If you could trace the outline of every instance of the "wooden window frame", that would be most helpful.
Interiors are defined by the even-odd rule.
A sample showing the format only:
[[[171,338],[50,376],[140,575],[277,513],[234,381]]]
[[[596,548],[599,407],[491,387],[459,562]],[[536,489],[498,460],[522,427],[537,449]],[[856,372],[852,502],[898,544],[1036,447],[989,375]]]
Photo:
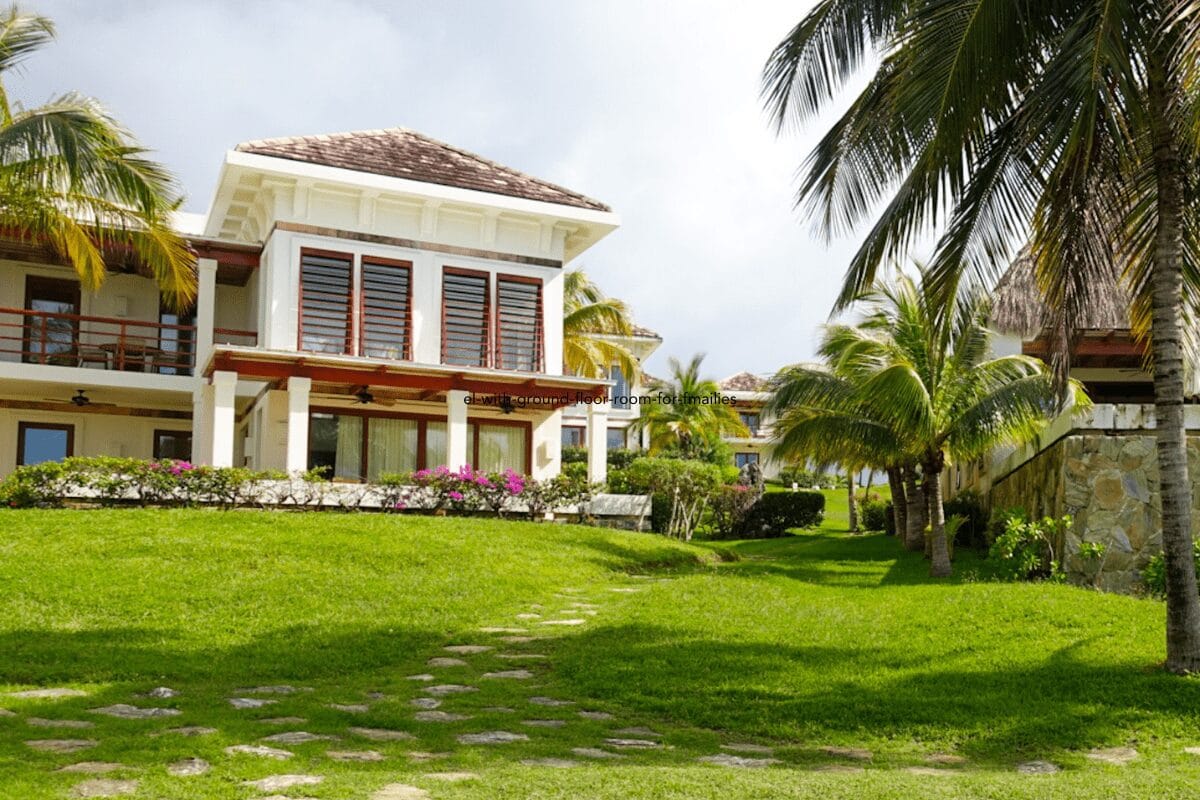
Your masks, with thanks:
[[[404,350],[401,358],[395,360],[411,361],[413,349],[413,309],[412,305],[414,272],[412,261],[393,259],[371,255],[363,255],[357,259],[355,288],[357,296],[355,319],[357,329],[355,333],[356,355],[366,352],[366,324],[364,280],[365,266],[370,265],[403,269],[407,272],[404,329]]]
[[[73,296],[74,310],[71,315],[77,317],[82,315],[82,299],[80,282],[74,279],[33,274],[26,274],[24,282],[24,309],[32,311],[32,303],[36,288],[41,287],[56,289],[64,289]],[[33,359],[32,341],[28,319],[27,317],[22,336],[22,354],[21,361],[27,363],[47,363],[46,353],[38,352],[39,359]],[[80,332],[80,322],[77,318],[72,321],[72,339],[74,346],[78,347]]]
[[[450,275],[483,278],[485,282],[484,294],[483,327],[482,363],[478,365],[449,365],[489,369],[494,362],[492,357],[494,316],[495,315],[493,294],[496,282],[494,274],[488,271],[468,269],[444,265],[442,269],[442,277],[440,297],[440,322],[441,338],[440,347],[441,363],[447,366],[447,326],[446,285],[445,276]]]
[[[297,351],[314,353],[318,355],[356,355],[357,306],[355,299],[357,288],[356,256],[352,253],[314,248],[301,247],[299,258],[297,328]],[[348,317],[346,321],[346,330],[342,353],[328,353],[304,348],[304,294],[303,261],[306,256],[326,258],[348,259],[350,269],[348,286],[347,303]]]
[[[492,362],[502,369],[509,369],[502,364],[501,313],[499,292],[501,282],[519,283],[537,286],[534,341],[534,363],[531,373],[544,373],[545,369],[544,281],[540,278],[502,273],[497,273],[494,280],[496,297],[492,316],[494,351]],[[511,371],[525,371],[515,369]]]
[[[34,421],[18,421],[17,446],[17,466],[25,466],[25,432],[30,429],[53,430],[65,431],[67,435],[67,451],[65,458],[73,457],[75,450],[75,423],[46,423]]]
[[[156,429],[153,431],[152,450],[152,457],[156,460],[163,458],[161,453],[159,440],[161,436],[168,435],[176,436],[183,435],[187,435],[192,442],[189,448],[189,461],[191,460],[192,452],[194,445],[194,438],[192,430],[180,429]]]

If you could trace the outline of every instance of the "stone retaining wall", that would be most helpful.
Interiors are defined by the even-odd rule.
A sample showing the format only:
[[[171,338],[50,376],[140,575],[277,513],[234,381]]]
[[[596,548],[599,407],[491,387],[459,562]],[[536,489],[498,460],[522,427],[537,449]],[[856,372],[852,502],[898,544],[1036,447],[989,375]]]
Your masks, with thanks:
[[[1065,436],[1045,451],[993,485],[990,498],[992,508],[1022,507],[1033,517],[1072,515],[1075,524],[1067,539],[1064,567],[1071,582],[1091,584],[1097,565],[1078,556],[1080,541],[1097,542],[1108,545],[1098,583],[1105,591],[1134,592],[1140,585],[1140,571],[1161,548],[1161,517],[1154,435],[1150,434],[1126,434],[1080,433]],[[1190,474],[1193,480],[1193,531],[1200,519],[1196,504],[1200,499],[1200,488],[1196,480],[1200,473],[1200,437],[1189,437],[1188,446]]]

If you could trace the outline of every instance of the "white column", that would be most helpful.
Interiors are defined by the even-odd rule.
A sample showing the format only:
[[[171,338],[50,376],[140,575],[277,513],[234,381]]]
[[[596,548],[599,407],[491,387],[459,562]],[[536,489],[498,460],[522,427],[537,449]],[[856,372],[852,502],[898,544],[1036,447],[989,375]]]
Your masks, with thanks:
[[[592,483],[601,483],[606,480],[607,468],[607,422],[610,403],[606,402],[588,403],[587,408],[587,432],[586,437],[588,453],[588,480]]]
[[[192,440],[192,462],[196,464],[207,465],[212,464],[212,449],[211,428],[213,401],[213,387],[206,383],[198,387],[193,393]]]
[[[212,351],[214,334],[216,278],[218,263],[215,259],[201,258],[197,260],[198,280],[195,315],[195,374],[202,374]]]
[[[213,396],[211,420],[212,453],[211,464],[216,467],[233,467],[235,424],[235,410],[237,372],[217,370],[213,372],[211,381]]]
[[[307,469],[309,428],[309,400],[312,381],[306,377],[290,377],[287,384],[288,407],[287,420],[286,472],[302,472]]]
[[[449,390],[447,394],[447,442],[446,465],[451,469],[457,469],[462,466],[469,464],[470,459],[468,435],[469,431],[467,417],[468,406],[467,402],[468,392],[461,390]]]

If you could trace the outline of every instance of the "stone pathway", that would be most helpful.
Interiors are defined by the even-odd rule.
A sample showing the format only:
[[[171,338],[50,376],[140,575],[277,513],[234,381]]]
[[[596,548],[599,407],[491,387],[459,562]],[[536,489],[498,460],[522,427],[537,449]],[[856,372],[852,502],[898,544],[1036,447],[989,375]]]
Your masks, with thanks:
[[[60,767],[56,772],[90,774],[106,774],[110,772],[119,771],[128,769],[130,768],[120,763],[91,761],[85,761]]]
[[[1131,747],[1095,748],[1086,754],[1087,759],[1115,766],[1125,766],[1138,758],[1138,751]]]
[[[472,745],[487,744],[502,744],[520,741],[528,741],[529,737],[525,734],[502,731],[488,731],[474,734],[462,734],[457,737],[457,741],[462,744]]]
[[[283,732],[264,737],[263,736],[262,741],[281,744],[299,744],[317,741],[325,741],[338,739],[331,735],[314,734],[306,731],[290,731],[288,732]]]
[[[1016,767],[1016,771],[1021,774],[1030,775],[1052,774],[1062,771],[1059,766],[1051,762],[1043,760],[1036,760],[1019,763]]]
[[[331,750],[326,752],[326,756],[333,760],[347,762],[376,762],[385,760],[385,756],[380,752],[373,750],[347,751],[335,751]]]
[[[385,786],[371,795],[371,800],[427,800],[431,797],[426,790],[410,785],[396,783]]]
[[[75,785],[71,790],[71,796],[78,798],[104,798],[132,794],[138,790],[138,781],[134,780],[100,779],[91,779]]]
[[[242,784],[263,791],[276,791],[288,789],[292,787],[317,785],[325,780],[323,776],[299,774],[283,774],[269,776],[260,780],[246,781]]]
[[[351,734],[374,741],[399,741],[414,740],[416,737],[411,733],[404,731],[388,729],[361,727],[351,727],[347,729]]]
[[[286,760],[293,757],[295,753],[285,750],[259,745],[235,745],[224,748],[224,752],[229,755],[250,755],[277,760]]]
[[[727,767],[746,768],[760,768],[782,763],[778,758],[753,758],[724,753],[720,754],[700,757],[698,761]]]
[[[195,757],[180,760],[172,763],[167,766],[167,770],[169,774],[179,777],[194,776],[205,774],[211,769],[211,765],[203,759]]]
[[[76,689],[66,688],[44,688],[40,689],[26,690],[14,692],[9,692],[7,696],[20,699],[53,699],[79,697],[84,697],[88,695],[88,692]]]
[[[171,708],[147,707],[138,707],[127,704],[117,704],[101,708],[89,709],[90,713],[125,719],[144,719],[177,716],[182,713],[179,709]]]
[[[25,741],[25,744],[32,749],[45,752],[60,753],[71,753],[97,746],[100,742],[90,739],[45,739]]]
[[[81,720],[59,719],[46,719],[34,717],[30,717],[25,720],[26,724],[34,727],[64,729],[88,729],[96,726],[93,722]]]

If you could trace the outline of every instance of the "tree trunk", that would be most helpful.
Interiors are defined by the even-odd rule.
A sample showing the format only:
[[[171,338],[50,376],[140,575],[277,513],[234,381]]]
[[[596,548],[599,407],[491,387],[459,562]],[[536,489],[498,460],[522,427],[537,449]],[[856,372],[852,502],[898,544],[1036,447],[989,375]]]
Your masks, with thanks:
[[[894,532],[897,538],[903,541],[906,534],[906,507],[905,492],[901,467],[890,467],[887,472],[892,499],[893,519]]]
[[[1169,79],[1165,68],[1167,40],[1150,56],[1148,68],[1148,96],[1157,194],[1157,228],[1153,245],[1151,342],[1154,371],[1155,410],[1167,606],[1166,637],[1167,650],[1166,669],[1178,673],[1200,671],[1200,609],[1193,555],[1193,540],[1190,523],[1191,496],[1184,417],[1184,351],[1182,335],[1183,244],[1183,167],[1173,126]]]
[[[923,550],[924,545],[924,535],[926,504],[923,491],[918,488],[914,467],[910,467],[905,470],[905,498],[907,506],[906,523],[904,538],[904,546],[911,551]]]
[[[939,500],[942,494],[940,483],[940,473],[934,473],[925,468],[923,481],[925,505],[925,522],[927,528],[931,528],[934,522],[935,516],[934,504],[936,496]],[[923,551],[925,559],[932,560],[933,546],[932,534],[923,536]]]
[[[931,535],[929,539],[931,551],[931,559],[930,576],[935,577],[949,577],[952,573],[952,569],[945,532],[944,515],[940,477],[942,467],[941,458],[934,458],[925,465],[925,486],[929,504]]]
[[[855,477],[853,468],[847,468],[848,499],[849,532],[859,532],[857,507],[855,493]]]

